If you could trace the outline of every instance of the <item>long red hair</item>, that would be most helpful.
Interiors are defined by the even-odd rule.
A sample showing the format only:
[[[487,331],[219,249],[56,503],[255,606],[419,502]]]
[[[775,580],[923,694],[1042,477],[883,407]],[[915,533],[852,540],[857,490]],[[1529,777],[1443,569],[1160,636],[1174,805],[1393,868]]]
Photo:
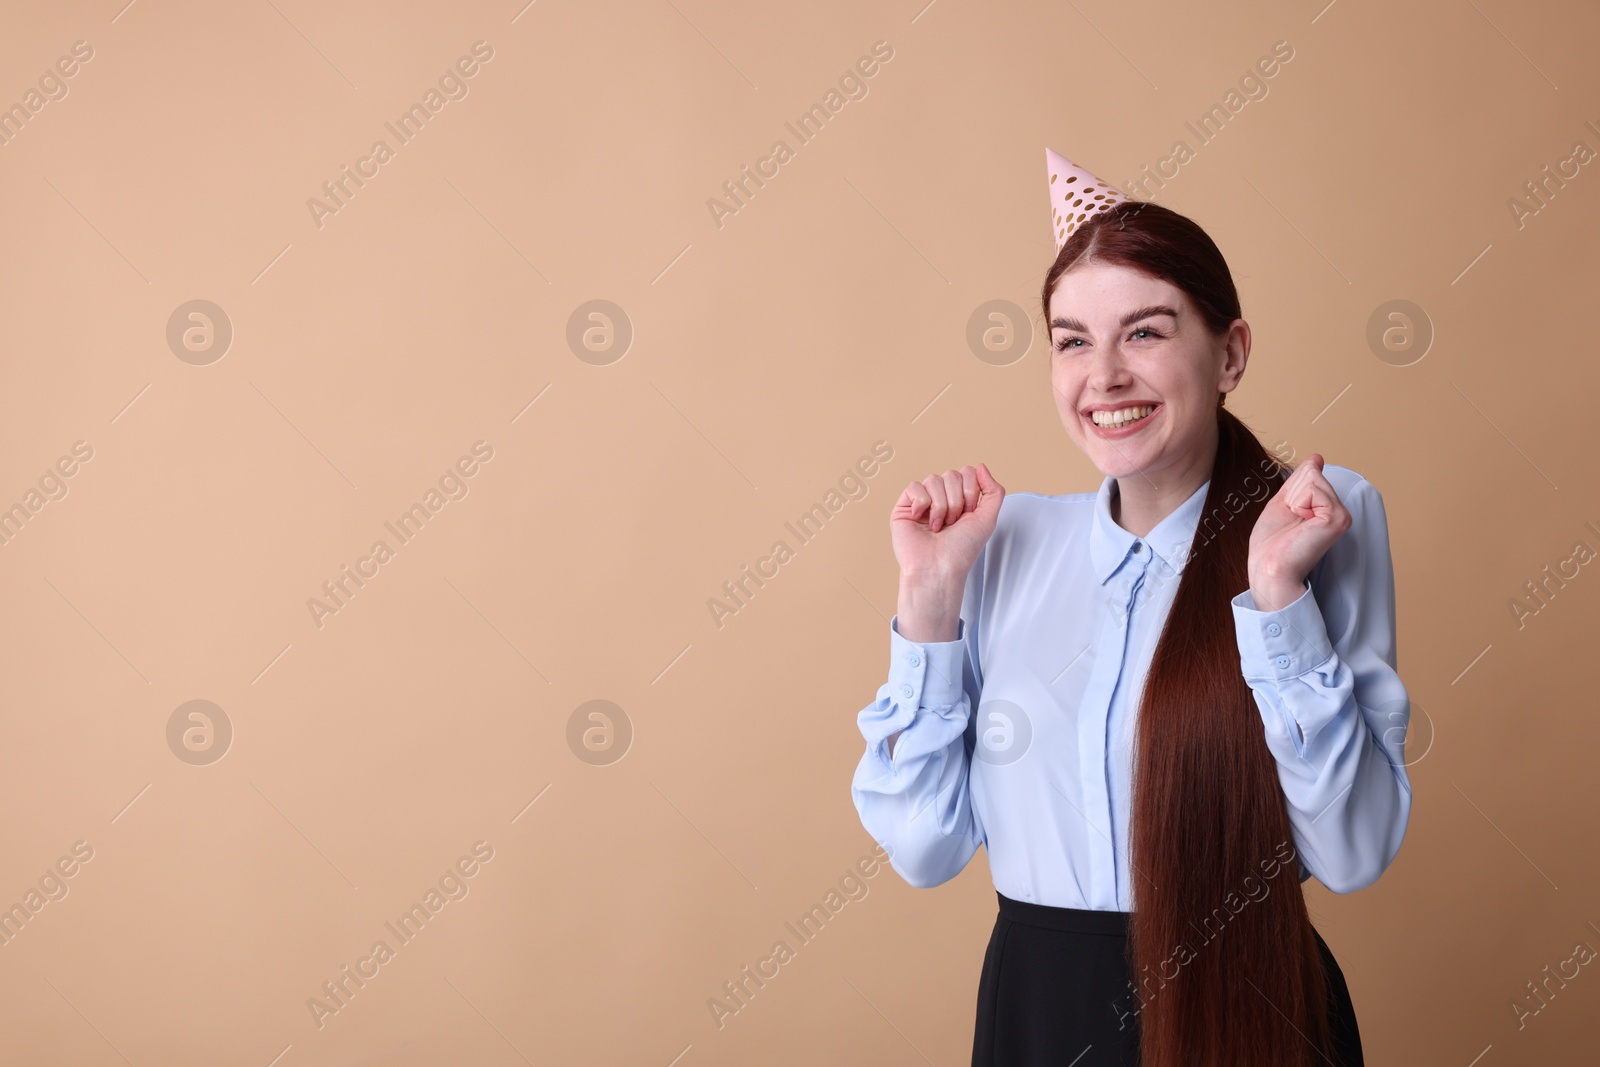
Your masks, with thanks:
[[[1224,409],[1219,392],[1217,452],[1201,518],[1146,677],[1137,719],[1130,820],[1133,907],[1128,944],[1132,988],[1117,1013],[1137,1016],[1142,1067],[1310,1067],[1333,1061],[1323,965],[1298,878],[1291,827],[1273,756],[1265,743],[1261,714],[1242,674],[1230,599],[1248,588],[1248,541],[1257,516],[1288,470],[1237,417]],[[1123,265],[1162,279],[1187,293],[1212,334],[1219,337],[1240,314],[1239,298],[1227,264],[1212,239],[1193,220],[1152,202],[1124,201],[1080,224],[1059,252],[1045,279],[1041,300],[1049,323],[1051,290],[1064,272],[1089,259]]]

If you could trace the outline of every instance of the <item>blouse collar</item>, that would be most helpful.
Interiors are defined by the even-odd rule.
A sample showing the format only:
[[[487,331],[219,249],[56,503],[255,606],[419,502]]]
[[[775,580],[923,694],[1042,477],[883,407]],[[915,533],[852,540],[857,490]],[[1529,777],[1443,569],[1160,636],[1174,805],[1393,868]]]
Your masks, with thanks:
[[[1134,542],[1141,541],[1175,572],[1181,574],[1203,509],[1210,483],[1209,479],[1154,527],[1146,537],[1139,538],[1116,523],[1111,516],[1111,502],[1118,491],[1116,478],[1108,476],[1104,480],[1096,497],[1090,541],[1091,558],[1097,580],[1103,585],[1130,555]]]

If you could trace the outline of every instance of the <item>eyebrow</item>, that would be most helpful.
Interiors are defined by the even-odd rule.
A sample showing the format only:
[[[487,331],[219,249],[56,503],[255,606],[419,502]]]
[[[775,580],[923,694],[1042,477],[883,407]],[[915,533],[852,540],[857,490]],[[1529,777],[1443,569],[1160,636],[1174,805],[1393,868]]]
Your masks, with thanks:
[[[1162,314],[1177,318],[1177,312],[1171,307],[1164,305],[1150,305],[1136,310],[1124,316],[1119,326],[1125,327],[1144,318]],[[1061,328],[1086,333],[1090,332],[1080,320],[1068,317],[1057,317],[1050,322],[1051,328]]]

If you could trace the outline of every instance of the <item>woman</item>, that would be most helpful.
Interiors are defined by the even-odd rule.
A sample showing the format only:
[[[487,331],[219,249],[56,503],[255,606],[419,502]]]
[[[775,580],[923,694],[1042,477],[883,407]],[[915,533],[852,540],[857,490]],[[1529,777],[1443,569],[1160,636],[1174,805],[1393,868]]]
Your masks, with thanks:
[[[1338,894],[1371,885],[1398,853],[1412,804],[1403,751],[1410,702],[1397,674],[1392,570],[1382,496],[1361,475],[1312,455],[1289,472],[1222,403],[1244,374],[1251,337],[1224,257],[1196,223],[1159,205],[1127,201],[1085,172],[1049,152],[1059,253],[1043,284],[1052,391],[1067,435],[1105,477],[1097,493],[1008,495],[982,463],[910,483],[891,511],[891,535],[901,574],[888,680],[857,720],[867,745],[851,787],[862,821],[909,884],[923,888],[949,881],[985,844],[1000,907],[979,980],[973,1065],[1362,1065],[1358,1025],[1340,968],[1308,917],[1300,882],[1312,875]],[[1087,187],[1096,208],[1075,214]]]

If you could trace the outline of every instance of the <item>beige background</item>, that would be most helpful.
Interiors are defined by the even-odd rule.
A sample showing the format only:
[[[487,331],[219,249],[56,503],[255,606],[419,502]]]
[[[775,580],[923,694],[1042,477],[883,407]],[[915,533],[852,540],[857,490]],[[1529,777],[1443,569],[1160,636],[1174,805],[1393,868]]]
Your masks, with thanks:
[[[1376,886],[1344,898],[1310,885],[1311,911],[1349,978],[1371,1065],[1573,1063],[1593,1054],[1600,979],[1585,968],[1519,1029],[1511,1002],[1582,943],[1600,947],[1591,676],[1599,579],[1586,567],[1520,628],[1507,602],[1583,542],[1600,549],[1593,326],[1600,175],[1588,165],[1520,228],[1507,203],[1581,141],[1600,149],[1595,10],[1580,4],[1029,4],[491,3],[7,4],[0,103],[18,102],[78,40],[94,54],[1,150],[0,507],[19,503],[79,440],[94,454],[0,551],[5,827],[0,904],[18,903],[79,840],[94,853],[0,953],[5,1062],[141,1065],[967,1063],[980,961],[996,908],[984,857],[938,890],[916,891],[885,870],[721,1029],[706,1005],[872,847],[848,792],[863,745],[853,718],[882,685],[897,581],[886,515],[906,481],[982,459],[1011,491],[1086,492],[1101,481],[1058,425],[1041,341],[1007,366],[979,360],[965,340],[974,308],[1010,299],[1038,322],[1037,287],[1052,257],[1044,147],[1121,183],[1186,139],[1195,155],[1156,197],[1205,225],[1230,260],[1256,340],[1246,383],[1229,402],[1265,439],[1360,471],[1384,492],[1396,565],[1401,673],[1413,697],[1413,815],[1401,855]],[[879,440],[894,452],[869,486],[720,629],[706,606]],[[467,887],[319,1029],[307,1004],[479,840],[494,849]],[[494,459],[320,629],[306,606],[481,439]],[[306,205],[479,40],[494,57],[320,229]],[[1420,305],[1437,335],[1421,361],[1379,359],[1365,338],[1373,311],[1398,298]],[[567,346],[568,318],[594,298],[623,308],[635,336],[622,359],[595,366]],[[596,698],[616,703],[634,731],[625,759],[593,766],[568,747],[568,718]],[[221,306],[235,334],[222,359],[195,366],[167,346],[168,318],[196,298]],[[234,732],[223,759],[194,766],[168,746],[168,719],[191,699],[220,706]],[[784,130],[880,40],[894,55],[808,145]],[[1295,55],[1208,145],[1186,130],[1281,39]],[[719,229],[705,203],[782,138],[795,156]]]

